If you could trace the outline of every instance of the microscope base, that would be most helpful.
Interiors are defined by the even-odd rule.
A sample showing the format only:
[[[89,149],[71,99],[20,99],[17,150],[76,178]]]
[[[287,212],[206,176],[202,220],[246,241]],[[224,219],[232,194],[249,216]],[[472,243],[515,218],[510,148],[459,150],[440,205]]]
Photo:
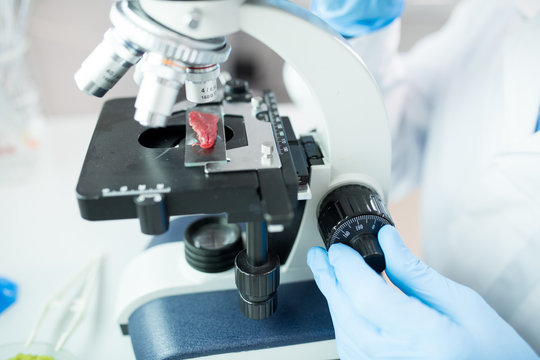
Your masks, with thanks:
[[[170,296],[154,300],[137,309],[129,318],[128,329],[137,359],[169,359],[202,358],[208,359],[231,358],[240,359],[245,358],[274,359],[281,355],[290,358],[294,354],[293,358],[318,359],[337,358],[332,322],[326,301],[313,281],[282,284],[279,290],[279,304],[277,312],[271,317],[263,321],[251,320],[243,316],[238,309],[238,294],[236,290],[228,290]]]

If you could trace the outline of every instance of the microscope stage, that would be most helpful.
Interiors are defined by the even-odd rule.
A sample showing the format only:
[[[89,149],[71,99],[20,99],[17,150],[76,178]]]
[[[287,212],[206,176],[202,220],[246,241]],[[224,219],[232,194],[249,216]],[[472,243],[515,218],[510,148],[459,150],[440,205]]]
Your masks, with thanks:
[[[135,98],[126,98],[106,101],[99,118],[83,165],[77,188],[78,201],[82,217],[89,220],[121,219],[141,217],[136,203],[154,200],[161,203],[166,217],[175,215],[227,213],[230,222],[260,221],[265,220],[270,223],[283,224],[292,218],[298,190],[298,179],[291,153],[280,154],[281,168],[258,169],[226,172],[205,172],[205,166],[185,167],[186,112],[182,111],[171,115],[166,128],[145,128],[133,119]],[[243,116],[224,114],[226,150],[244,147],[249,143]],[[287,134],[293,139],[294,134]]]

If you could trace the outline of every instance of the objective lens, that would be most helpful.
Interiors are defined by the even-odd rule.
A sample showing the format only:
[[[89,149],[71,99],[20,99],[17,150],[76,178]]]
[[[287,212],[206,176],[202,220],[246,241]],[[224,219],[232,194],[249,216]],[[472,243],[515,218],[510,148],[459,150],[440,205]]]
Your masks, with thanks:
[[[134,118],[144,126],[153,127],[163,127],[166,125],[167,117],[170,116],[178,95],[178,91],[183,84],[186,76],[185,72],[185,68],[182,64],[163,58],[160,54],[152,53],[148,53],[138,66],[137,73],[140,78],[140,87],[135,104],[136,110]]]
[[[162,127],[166,126],[167,118],[172,113],[172,109],[176,101],[181,84],[173,81],[167,81],[151,75],[145,75],[141,83],[135,104],[136,111],[134,117],[141,125],[149,127]]]
[[[218,64],[201,67],[188,67],[185,86],[187,100],[196,103],[206,103],[214,101],[217,99],[217,80],[220,73],[220,68]]]
[[[86,59],[74,76],[77,85],[80,90],[94,96],[101,97],[107,93],[129,69],[133,65],[138,62],[144,53],[143,49],[138,48],[134,45],[124,41],[117,36],[114,28],[110,28],[105,34],[103,40]]]

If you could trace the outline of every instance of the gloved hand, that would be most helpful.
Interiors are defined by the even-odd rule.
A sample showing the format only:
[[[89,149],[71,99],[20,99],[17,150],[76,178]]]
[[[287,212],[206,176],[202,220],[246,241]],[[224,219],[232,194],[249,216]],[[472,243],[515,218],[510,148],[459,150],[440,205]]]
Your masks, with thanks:
[[[312,248],[308,254],[308,263],[313,272],[317,284],[328,302],[335,330],[338,353],[342,359],[385,359],[389,358],[428,359],[538,359],[533,350],[475,291],[452,281],[436,272],[420,261],[406,248],[395,228],[387,225],[379,231],[378,238],[386,258],[386,275],[403,293],[399,292],[388,284],[365,263],[361,255],[348,246],[340,244],[332,245],[328,253],[322,248]]]
[[[15,302],[17,297],[17,285],[13,282],[5,278],[0,277],[0,313],[1,313]]]
[[[353,37],[365,34],[380,29],[387,25],[400,16],[404,8],[404,0],[312,0],[310,7],[311,11],[324,20],[336,30],[346,37]]]

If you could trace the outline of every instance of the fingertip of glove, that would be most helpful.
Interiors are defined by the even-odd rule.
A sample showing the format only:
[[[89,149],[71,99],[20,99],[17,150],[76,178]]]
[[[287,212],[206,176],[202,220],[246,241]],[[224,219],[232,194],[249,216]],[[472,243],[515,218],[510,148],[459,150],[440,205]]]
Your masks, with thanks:
[[[329,250],[328,253],[330,264],[335,267],[337,265],[339,266],[343,264],[348,264],[352,262],[350,261],[355,261],[360,260],[363,262],[362,256],[355,250],[349,246],[344,244],[338,243],[332,245]]]
[[[329,257],[334,258],[342,256],[346,256],[349,249],[351,249],[350,247],[344,244],[338,243],[334,243],[336,244],[331,245],[328,251]]]
[[[423,262],[418,259],[405,244],[395,227],[386,224],[379,232],[378,235],[379,243],[385,255],[386,265],[386,273],[390,280],[403,291],[407,294],[413,294],[415,286],[428,280],[432,275],[431,270]]]
[[[384,252],[391,251],[392,248],[400,248],[405,246],[397,230],[394,226],[390,225],[385,225],[380,229],[378,233],[378,237],[379,243],[383,251]]]
[[[396,228],[393,226],[388,224],[381,227],[381,229],[379,231],[378,236],[392,236],[399,235]]]
[[[310,249],[309,248],[307,255],[307,263],[310,268],[314,271],[314,269],[324,266],[328,263],[327,257],[328,257],[326,250],[320,247],[314,247]]]

